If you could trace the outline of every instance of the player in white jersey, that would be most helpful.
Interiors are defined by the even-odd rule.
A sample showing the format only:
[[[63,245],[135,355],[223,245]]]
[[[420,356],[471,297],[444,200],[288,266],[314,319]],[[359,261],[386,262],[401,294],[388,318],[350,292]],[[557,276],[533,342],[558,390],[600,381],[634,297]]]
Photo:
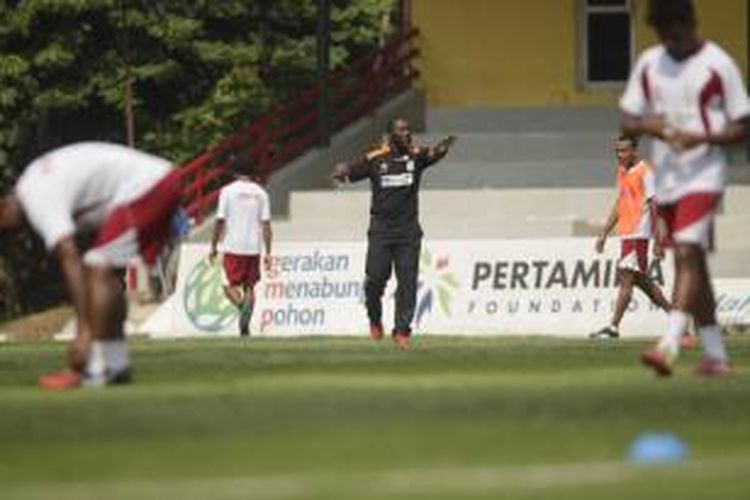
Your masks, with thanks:
[[[241,336],[247,336],[255,302],[254,288],[260,277],[261,237],[265,248],[264,267],[269,269],[272,239],[271,214],[269,196],[260,184],[261,178],[249,172],[242,172],[240,166],[234,166],[238,172],[235,180],[221,189],[212,239],[210,258],[214,259],[220,250],[223,255],[222,264],[224,272],[224,281],[223,286],[225,295],[239,310],[239,327]]]
[[[715,301],[705,253],[712,248],[714,215],[723,193],[726,161],[723,146],[743,141],[747,138],[750,103],[736,63],[718,45],[697,37],[695,12],[691,0],[651,0],[648,11],[648,22],[656,31],[662,44],[645,51],[636,63],[620,103],[624,115],[623,130],[628,135],[646,135],[654,138],[653,161],[655,168],[656,197],[660,217],[666,228],[667,243],[674,247],[676,268],[672,305],[666,332],[655,348],[643,353],[642,361],[662,376],[670,375],[679,352],[679,338],[686,329],[691,316],[699,329],[704,356],[696,372],[700,374],[711,375],[727,373],[730,368],[720,328],[717,323]]]
[[[166,160],[115,144],[90,142],[74,144],[54,150],[33,161],[18,179],[14,192],[0,198],[0,229],[16,227],[27,221],[43,240],[48,250],[59,259],[76,313],[77,333],[70,345],[68,363],[70,369],[40,377],[40,387],[48,389],[66,389],[85,384],[95,386],[129,381],[131,375],[129,358],[123,327],[126,314],[126,303],[121,282],[113,270],[124,267],[138,257],[152,265],[168,237],[172,217],[179,207],[180,195],[179,175]],[[94,231],[96,235],[93,245],[81,255],[74,238],[79,231]]]

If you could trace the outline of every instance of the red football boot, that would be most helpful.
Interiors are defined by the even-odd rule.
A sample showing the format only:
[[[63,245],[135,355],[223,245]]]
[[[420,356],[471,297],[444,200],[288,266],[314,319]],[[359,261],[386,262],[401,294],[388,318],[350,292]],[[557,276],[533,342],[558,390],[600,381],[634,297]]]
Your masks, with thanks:
[[[401,348],[407,348],[410,344],[410,336],[408,332],[398,330],[393,333],[393,340],[397,346]]]
[[[38,382],[40,388],[44,390],[49,390],[58,391],[74,389],[81,386],[82,376],[77,372],[70,370],[61,370],[63,371],[45,374],[39,377]]]
[[[644,351],[641,355],[641,362],[646,366],[654,370],[657,375],[661,377],[668,377],[672,375],[672,364],[665,353],[657,348],[652,350]]]
[[[370,338],[375,341],[379,341],[383,339],[384,335],[384,331],[381,323],[370,323]]]
[[[730,363],[726,361],[704,357],[699,363],[695,370],[695,374],[700,376],[711,377],[725,375],[733,373],[733,369]]]

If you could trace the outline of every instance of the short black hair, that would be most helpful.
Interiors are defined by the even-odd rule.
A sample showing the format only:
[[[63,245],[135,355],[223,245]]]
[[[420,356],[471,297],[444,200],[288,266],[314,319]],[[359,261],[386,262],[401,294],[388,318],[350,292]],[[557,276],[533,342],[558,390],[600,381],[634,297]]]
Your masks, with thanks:
[[[402,116],[398,116],[391,118],[388,123],[388,127],[387,130],[389,134],[395,133],[394,132],[396,128],[396,123],[399,121],[403,121],[407,122],[407,125],[409,123],[408,119]]]
[[[674,23],[694,23],[696,20],[695,10],[692,0],[650,0],[647,13],[647,24],[655,28],[665,27]]]
[[[639,140],[637,136],[632,135],[620,134],[617,138],[617,142],[623,141],[625,142],[629,142],[635,150],[638,146]]]
[[[236,153],[230,153],[225,161],[229,172],[235,175],[254,176],[256,168],[254,164],[248,156]]]

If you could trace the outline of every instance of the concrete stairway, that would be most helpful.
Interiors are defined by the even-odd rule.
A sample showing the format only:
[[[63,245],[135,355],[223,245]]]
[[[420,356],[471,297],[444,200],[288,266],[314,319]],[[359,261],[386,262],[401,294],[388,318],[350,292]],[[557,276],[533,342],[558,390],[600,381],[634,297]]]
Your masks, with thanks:
[[[424,190],[421,195],[421,220],[427,239],[442,239],[545,238],[579,236],[593,236],[599,232],[615,195],[613,188],[535,188],[531,189]],[[335,191],[309,191],[292,193],[289,220],[274,221],[274,235],[280,241],[355,241],[365,238],[369,217],[369,192],[347,188]],[[728,189],[721,215],[716,218],[717,243],[720,250],[712,260],[712,265],[723,276],[750,276],[750,186],[733,186]]]
[[[614,161],[611,142],[616,137],[620,118],[617,110],[606,108],[559,108],[501,110],[460,108],[427,111],[427,132],[415,138],[417,142],[430,144],[447,134],[457,134],[459,140],[449,156],[425,174],[421,196],[421,221],[428,239],[539,238],[594,235],[599,231],[614,199]],[[367,182],[335,189],[326,174],[337,155],[324,154],[315,165],[305,159],[300,162],[305,164],[282,173],[275,183],[291,191],[289,206],[275,213],[289,216],[274,219],[275,238],[280,241],[329,241],[360,240],[365,237],[369,218],[369,186]],[[750,166],[740,163],[729,168],[731,186],[724,201],[724,214],[717,219],[717,238],[720,251],[712,260],[713,267],[723,276],[750,276]],[[353,142],[342,135],[338,140],[351,146]],[[370,132],[383,131],[372,126]]]

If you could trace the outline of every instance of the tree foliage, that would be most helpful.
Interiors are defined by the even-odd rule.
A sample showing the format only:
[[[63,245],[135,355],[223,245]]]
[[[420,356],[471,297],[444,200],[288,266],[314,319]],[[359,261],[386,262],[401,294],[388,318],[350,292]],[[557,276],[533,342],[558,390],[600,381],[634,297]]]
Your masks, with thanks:
[[[0,0],[0,188],[6,192],[27,162],[41,152],[63,144],[83,140],[126,142],[126,110],[131,102],[136,147],[181,162],[252,121],[256,117],[313,82],[315,73],[317,1],[307,0]],[[382,21],[394,7],[394,0],[332,0],[331,64],[335,68],[346,64],[375,45],[389,26]]]

